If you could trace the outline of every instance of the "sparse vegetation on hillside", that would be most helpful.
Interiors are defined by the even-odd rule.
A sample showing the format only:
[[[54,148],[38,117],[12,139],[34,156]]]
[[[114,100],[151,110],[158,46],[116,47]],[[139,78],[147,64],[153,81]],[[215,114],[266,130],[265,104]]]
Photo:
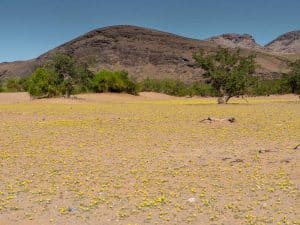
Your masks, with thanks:
[[[255,72],[255,55],[242,56],[239,49],[235,51],[224,48],[219,48],[218,52],[208,54],[201,51],[195,54],[194,58],[196,62],[201,68],[205,70],[204,77],[209,79],[207,80],[217,92],[219,96],[218,103],[227,103],[231,97],[236,96],[244,95],[246,91],[249,76]]]

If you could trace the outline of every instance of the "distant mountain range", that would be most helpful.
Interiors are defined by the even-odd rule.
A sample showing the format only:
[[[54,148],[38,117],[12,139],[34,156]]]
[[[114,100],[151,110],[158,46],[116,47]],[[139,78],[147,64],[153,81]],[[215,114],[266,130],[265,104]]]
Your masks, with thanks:
[[[103,69],[118,70],[127,70],[132,77],[138,80],[141,80],[147,77],[154,78],[170,78],[179,79],[187,83],[202,80],[202,70],[196,67],[192,58],[193,53],[201,49],[205,51],[215,51],[219,45],[232,48],[241,48],[243,53],[247,54],[253,52],[257,55],[257,65],[256,75],[269,79],[279,77],[282,72],[287,72],[288,55],[293,55],[300,56],[300,31],[294,31],[282,35],[265,46],[261,46],[257,44],[252,36],[247,34],[226,34],[210,38],[206,40],[200,40],[192,39],[156,30],[133,26],[123,25],[96,29],[55,48],[32,60],[4,63],[0,63],[0,78],[11,76],[24,76],[28,75],[37,67],[45,64],[55,53],[60,52],[67,53],[75,57],[79,61],[88,63],[91,70],[96,71]]]
[[[280,36],[266,45],[264,46],[258,45],[252,35],[246,34],[238,35],[240,34],[225,34],[213,37],[206,39],[208,41],[221,45],[233,48],[239,47],[242,48],[248,48],[257,50],[264,51],[271,53],[277,53],[282,54],[291,53],[295,54],[300,53],[300,31],[291,31]]]

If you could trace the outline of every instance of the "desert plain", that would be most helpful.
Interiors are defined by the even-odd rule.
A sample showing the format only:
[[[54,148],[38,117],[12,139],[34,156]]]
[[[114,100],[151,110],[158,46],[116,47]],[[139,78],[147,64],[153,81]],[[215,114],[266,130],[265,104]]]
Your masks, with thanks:
[[[222,224],[227,225],[300,224],[300,147],[296,148],[300,143],[300,102],[298,96],[292,95],[261,97],[234,98],[226,105],[216,105],[216,98],[182,98],[152,93],[141,93],[139,97],[123,94],[84,94],[72,99],[57,98],[51,99],[31,100],[26,93],[2,93],[0,97],[0,225],[32,225],[81,225],[88,224],[92,225],[191,224]],[[235,117],[235,122],[221,121],[202,121],[208,117],[221,118]]]

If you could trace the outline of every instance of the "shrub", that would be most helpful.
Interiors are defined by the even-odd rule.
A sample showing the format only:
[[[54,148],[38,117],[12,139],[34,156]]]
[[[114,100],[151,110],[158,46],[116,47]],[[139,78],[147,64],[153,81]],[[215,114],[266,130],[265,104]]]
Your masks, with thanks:
[[[10,77],[4,80],[2,85],[3,91],[10,92],[18,92],[25,91],[25,87],[24,80],[25,80],[24,78],[14,77]]]
[[[7,79],[5,83],[7,84],[5,84],[6,88],[6,91],[11,92],[16,92],[20,90],[21,88],[18,82],[18,79],[15,77],[11,77]]]
[[[95,92],[115,92],[119,93],[124,92],[135,95],[139,94],[138,93],[138,87],[136,83],[132,81],[128,78],[128,73],[124,71],[116,71],[116,72],[104,70],[96,74],[92,80],[92,87]]]
[[[0,82],[0,92],[22,92],[27,90],[27,78],[25,77],[19,78],[21,77],[7,77],[9,78],[1,79]]]
[[[188,85],[176,80],[168,79],[161,79],[163,80],[155,79],[150,79],[148,78],[140,83],[141,91],[149,91],[163,93],[171,95],[180,96],[220,96],[217,90],[209,83],[196,83]],[[291,93],[291,89],[288,83],[287,77],[283,77],[282,79],[270,80],[265,80],[254,77],[250,77],[245,84],[245,90],[243,93],[251,96],[255,96],[276,94],[280,94]]]
[[[291,92],[296,94],[300,94],[300,60],[294,61],[296,62],[291,63],[291,69],[290,73],[285,76],[285,82],[290,89]]]
[[[190,96],[217,96],[217,94],[215,90],[212,86],[211,84],[203,83],[196,83],[198,84],[193,84],[190,88],[190,92],[191,92]]]
[[[59,76],[58,74],[51,70],[44,68],[40,67],[42,68],[37,68],[33,73],[28,80],[28,91],[31,96],[38,97],[52,97],[56,96],[61,95],[62,91],[62,80]]]
[[[199,83],[191,84],[189,85],[177,80],[171,79],[150,79],[148,78],[146,79],[140,83],[141,89],[143,91],[149,91],[162,93],[170,95],[179,96],[214,96],[217,94],[216,93],[212,87],[211,84],[203,83]]]
[[[3,80],[0,79],[0,92],[3,92],[4,90]]]
[[[24,81],[24,87],[32,96],[39,97],[51,97],[60,95],[64,95],[69,98],[71,94],[86,92],[91,89],[91,81],[93,76],[92,72],[88,70],[87,64],[83,64],[75,61],[71,56],[62,53],[58,53],[52,57],[52,58],[45,67],[36,69],[36,71],[29,77],[28,82]]]
[[[20,91],[27,91],[28,89],[28,82],[29,76],[24,77],[19,78],[18,82],[19,80],[19,85],[20,85],[22,90]]]
[[[161,79],[163,80],[155,79],[150,79],[148,78],[146,79],[140,83],[141,90],[144,91],[149,91],[163,93],[176,96],[183,96],[190,95],[190,91],[188,86],[182,82],[177,80],[171,79]]]
[[[257,78],[253,78],[251,83],[248,87],[246,92],[248,95],[257,96],[266,95],[264,96],[276,94],[281,94],[290,93],[290,90],[284,79],[265,80]]]

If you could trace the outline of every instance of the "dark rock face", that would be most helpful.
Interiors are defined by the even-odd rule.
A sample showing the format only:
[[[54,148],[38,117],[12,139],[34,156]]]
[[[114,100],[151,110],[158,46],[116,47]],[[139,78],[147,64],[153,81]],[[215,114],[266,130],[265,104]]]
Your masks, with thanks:
[[[192,57],[194,53],[200,49],[207,51],[214,51],[218,45],[211,41],[204,41],[187,38],[172,34],[155,30],[132,26],[122,25],[102,28],[94,30],[68,42],[42,55],[35,59],[21,62],[5,63],[0,63],[0,76],[13,76],[11,75],[24,76],[29,75],[36,67],[45,64],[56,52],[64,52],[70,54],[80,61],[88,63],[91,70],[98,71],[102,69],[119,70],[127,70],[132,77],[138,80],[144,79],[148,77],[153,78],[170,78],[179,79],[187,83],[203,80],[202,75],[203,71],[195,65]],[[278,72],[280,68],[277,66],[282,62],[278,59],[274,59],[270,56],[266,56],[260,55],[263,60],[258,73],[264,76]],[[255,43],[254,39],[248,35],[240,36],[229,35],[224,35],[224,39],[229,39],[233,43],[246,43],[250,46]],[[272,66],[267,63],[272,61]],[[268,66],[265,68],[266,61]]]
[[[286,33],[280,36],[265,46],[269,51],[280,53],[300,53],[300,30],[298,31],[294,31]]]
[[[212,37],[208,39],[207,40],[214,43],[228,47],[235,48],[247,48],[259,50],[262,50],[262,47],[256,43],[254,38],[251,35],[247,34],[241,34],[243,35],[237,34],[222,34],[224,35],[216,36]]]
[[[203,41],[190,39],[159,31],[132,26],[114,26],[95,30],[90,32],[59,47],[38,58],[47,58],[52,54],[58,51],[68,53],[83,61],[93,61],[92,69],[95,71],[102,69],[126,69],[135,78],[139,80],[149,77],[161,78],[165,77],[178,78],[179,75],[182,80],[187,82],[191,80],[201,80],[202,70],[193,68],[188,65],[193,63],[192,56],[193,52],[201,48],[214,48]]]

